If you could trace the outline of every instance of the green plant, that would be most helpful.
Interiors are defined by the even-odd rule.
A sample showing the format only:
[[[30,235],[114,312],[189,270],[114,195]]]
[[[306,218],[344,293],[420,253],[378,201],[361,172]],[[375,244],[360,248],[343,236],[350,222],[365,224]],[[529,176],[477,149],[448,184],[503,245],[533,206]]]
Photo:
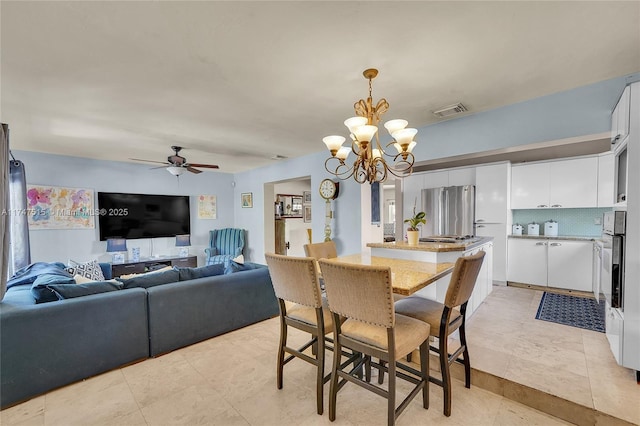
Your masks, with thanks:
[[[404,220],[404,223],[408,223],[409,225],[410,226],[406,229],[409,231],[418,231],[419,226],[426,224],[426,217],[425,219],[426,214],[423,211],[416,213],[414,207],[413,214],[414,212],[413,217]]]

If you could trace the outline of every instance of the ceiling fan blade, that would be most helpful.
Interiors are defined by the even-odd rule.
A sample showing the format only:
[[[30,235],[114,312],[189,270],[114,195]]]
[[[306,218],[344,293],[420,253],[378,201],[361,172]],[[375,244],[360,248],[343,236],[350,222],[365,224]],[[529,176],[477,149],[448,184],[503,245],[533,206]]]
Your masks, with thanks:
[[[191,172],[197,174],[202,173],[202,171],[194,168],[191,166],[187,166],[186,169]]]
[[[147,160],[134,158],[129,158],[130,160],[137,161],[146,162],[162,164],[169,164],[168,162],[164,162],[151,160]]]
[[[149,170],[161,169],[165,169],[169,166],[164,165],[166,166],[151,167]]]
[[[188,166],[194,167],[207,168],[215,169],[219,169],[219,167],[218,165],[200,164],[189,163]]]

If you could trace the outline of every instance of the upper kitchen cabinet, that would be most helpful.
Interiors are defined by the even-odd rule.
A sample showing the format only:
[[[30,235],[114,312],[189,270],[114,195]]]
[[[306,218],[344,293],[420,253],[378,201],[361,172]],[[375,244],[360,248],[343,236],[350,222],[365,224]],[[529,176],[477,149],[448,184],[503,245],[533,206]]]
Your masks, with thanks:
[[[617,147],[622,145],[622,144],[626,139],[629,134],[630,116],[630,86],[627,86],[624,90],[618,102],[611,115],[611,136],[612,150],[616,151]]]
[[[509,187],[510,163],[496,164],[476,167],[475,175],[476,193],[475,223],[506,223],[509,206]]]
[[[611,207],[615,202],[615,189],[614,185],[615,167],[615,161],[614,156],[611,152],[606,154],[602,154],[598,156],[598,184],[597,207]]]
[[[512,170],[511,209],[562,208],[575,208],[596,207],[598,199],[598,157],[586,157],[573,159],[520,165],[513,165]]]

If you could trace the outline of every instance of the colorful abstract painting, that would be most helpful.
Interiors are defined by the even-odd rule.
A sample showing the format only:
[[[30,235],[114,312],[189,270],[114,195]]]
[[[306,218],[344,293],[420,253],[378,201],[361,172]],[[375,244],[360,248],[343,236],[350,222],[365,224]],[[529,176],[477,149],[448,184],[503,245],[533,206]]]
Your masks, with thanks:
[[[27,210],[29,230],[48,229],[95,229],[95,217],[97,213],[94,209],[94,195],[93,190],[76,188],[70,188],[35,185],[27,185]]]
[[[198,219],[217,219],[217,201],[215,195],[200,195],[198,198]]]

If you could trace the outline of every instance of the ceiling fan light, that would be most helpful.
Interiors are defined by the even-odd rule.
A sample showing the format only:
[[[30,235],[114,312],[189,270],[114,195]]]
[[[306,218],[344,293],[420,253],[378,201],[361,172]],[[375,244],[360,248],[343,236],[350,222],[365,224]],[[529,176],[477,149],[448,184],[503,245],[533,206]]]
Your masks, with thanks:
[[[386,122],[384,125],[390,135],[399,130],[405,129],[408,124],[408,121],[403,119],[394,119]]]
[[[175,166],[170,166],[165,169],[174,176],[178,176],[184,173],[185,169],[183,167]]]

